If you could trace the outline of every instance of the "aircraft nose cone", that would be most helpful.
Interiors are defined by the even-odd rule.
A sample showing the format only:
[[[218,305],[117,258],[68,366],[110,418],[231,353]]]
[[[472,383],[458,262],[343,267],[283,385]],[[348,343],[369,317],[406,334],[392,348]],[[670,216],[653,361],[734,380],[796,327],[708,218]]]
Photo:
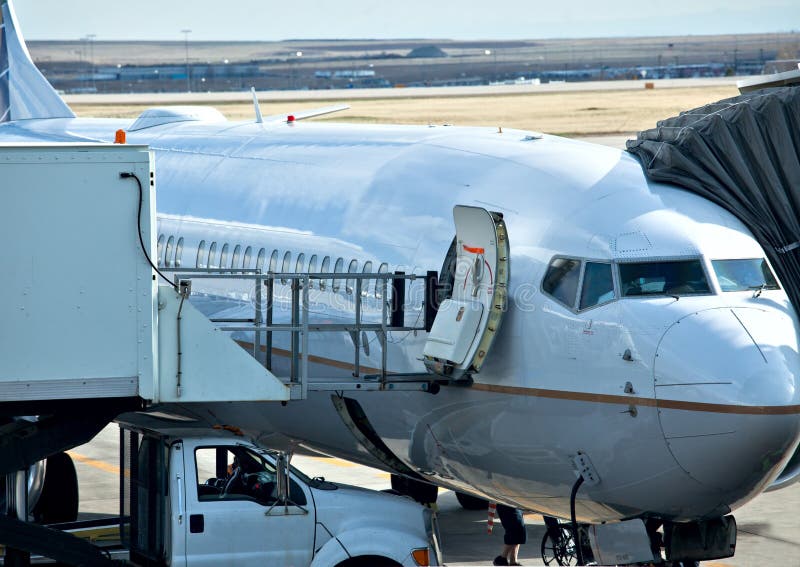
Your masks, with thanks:
[[[787,313],[771,308],[737,308],[710,309],[691,314],[674,323],[661,338],[654,364],[655,389],[660,424],[671,453],[687,474],[703,485],[729,493],[732,502],[755,490],[759,490],[774,479],[793,452],[800,434],[800,360],[795,322]]]

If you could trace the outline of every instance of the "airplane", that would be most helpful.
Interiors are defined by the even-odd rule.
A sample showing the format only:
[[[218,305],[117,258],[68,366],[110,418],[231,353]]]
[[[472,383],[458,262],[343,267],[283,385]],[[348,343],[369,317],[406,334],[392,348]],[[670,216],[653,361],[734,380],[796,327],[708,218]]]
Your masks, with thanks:
[[[78,118],[41,75],[29,57],[10,1],[4,1],[0,75],[0,143],[114,141],[116,130],[125,130],[128,143],[148,144],[156,154],[159,265],[175,268],[257,268],[273,272],[372,273],[437,271],[447,291],[432,331],[391,331],[387,341],[388,372],[399,374],[456,373],[436,391],[314,393],[284,408],[255,403],[179,404],[159,409],[210,424],[233,424],[262,444],[315,450],[463,493],[567,519],[579,468],[596,481],[582,486],[574,501],[577,520],[593,524],[637,518],[689,523],[723,517],[766,490],[784,487],[800,478],[800,418],[800,322],[762,248],[742,222],[717,205],[677,187],[648,180],[638,160],[624,151],[538,133],[501,128],[335,124],[280,116],[235,123],[208,107],[154,108],[134,120]],[[311,340],[312,375],[352,377],[354,340],[345,332]],[[193,301],[210,316],[231,316],[253,301],[241,284],[195,283]],[[355,290],[349,282],[317,282],[311,292],[316,318],[351,321]],[[365,333],[359,339],[361,373],[381,368],[379,336]],[[373,317],[386,299],[373,280],[365,280],[364,307]],[[409,305],[407,320],[422,318],[421,301]],[[284,343],[275,343],[276,365],[286,364]],[[60,250],[54,242],[54,253],[92,254],[89,241],[85,250]]]

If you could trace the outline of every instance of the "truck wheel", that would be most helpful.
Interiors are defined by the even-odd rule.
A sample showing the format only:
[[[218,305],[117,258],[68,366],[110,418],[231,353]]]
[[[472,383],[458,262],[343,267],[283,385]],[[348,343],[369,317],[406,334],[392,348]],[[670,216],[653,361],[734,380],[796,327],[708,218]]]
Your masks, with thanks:
[[[36,505],[32,511],[36,522],[44,524],[71,522],[77,520],[79,498],[77,472],[70,456],[62,452],[47,458],[46,471],[42,492]]]
[[[484,499],[460,492],[456,492],[456,497],[460,505],[466,510],[486,510],[488,506],[488,501]]]
[[[350,558],[339,564],[335,567],[401,567],[400,564],[388,558],[380,556],[360,556],[358,557]]]
[[[438,488],[434,485],[395,474],[391,474],[391,483],[392,489],[403,495],[408,496],[422,504],[430,504],[436,502],[438,495]]]

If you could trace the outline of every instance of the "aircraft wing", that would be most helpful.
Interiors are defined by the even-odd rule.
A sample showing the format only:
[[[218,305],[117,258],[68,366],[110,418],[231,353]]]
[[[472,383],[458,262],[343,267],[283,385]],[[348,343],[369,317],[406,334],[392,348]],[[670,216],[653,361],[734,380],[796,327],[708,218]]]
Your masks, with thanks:
[[[351,105],[344,104],[339,105],[333,105],[319,108],[300,111],[292,114],[286,114],[272,115],[264,118],[265,123],[284,122],[291,121],[286,119],[289,116],[293,116],[294,121],[297,121],[324,115],[333,113],[349,109]]]

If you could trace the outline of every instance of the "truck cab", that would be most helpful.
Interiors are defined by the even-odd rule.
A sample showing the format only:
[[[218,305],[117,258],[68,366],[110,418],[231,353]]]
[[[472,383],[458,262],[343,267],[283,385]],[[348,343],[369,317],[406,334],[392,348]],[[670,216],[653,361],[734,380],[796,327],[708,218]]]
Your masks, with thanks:
[[[407,498],[310,478],[289,464],[286,454],[265,450],[227,431],[181,431],[159,432],[124,429],[122,433],[123,508],[130,516],[130,528],[127,535],[132,561],[141,565],[202,566],[220,565],[243,566],[330,566],[351,567],[359,565],[441,565],[435,513]]]

